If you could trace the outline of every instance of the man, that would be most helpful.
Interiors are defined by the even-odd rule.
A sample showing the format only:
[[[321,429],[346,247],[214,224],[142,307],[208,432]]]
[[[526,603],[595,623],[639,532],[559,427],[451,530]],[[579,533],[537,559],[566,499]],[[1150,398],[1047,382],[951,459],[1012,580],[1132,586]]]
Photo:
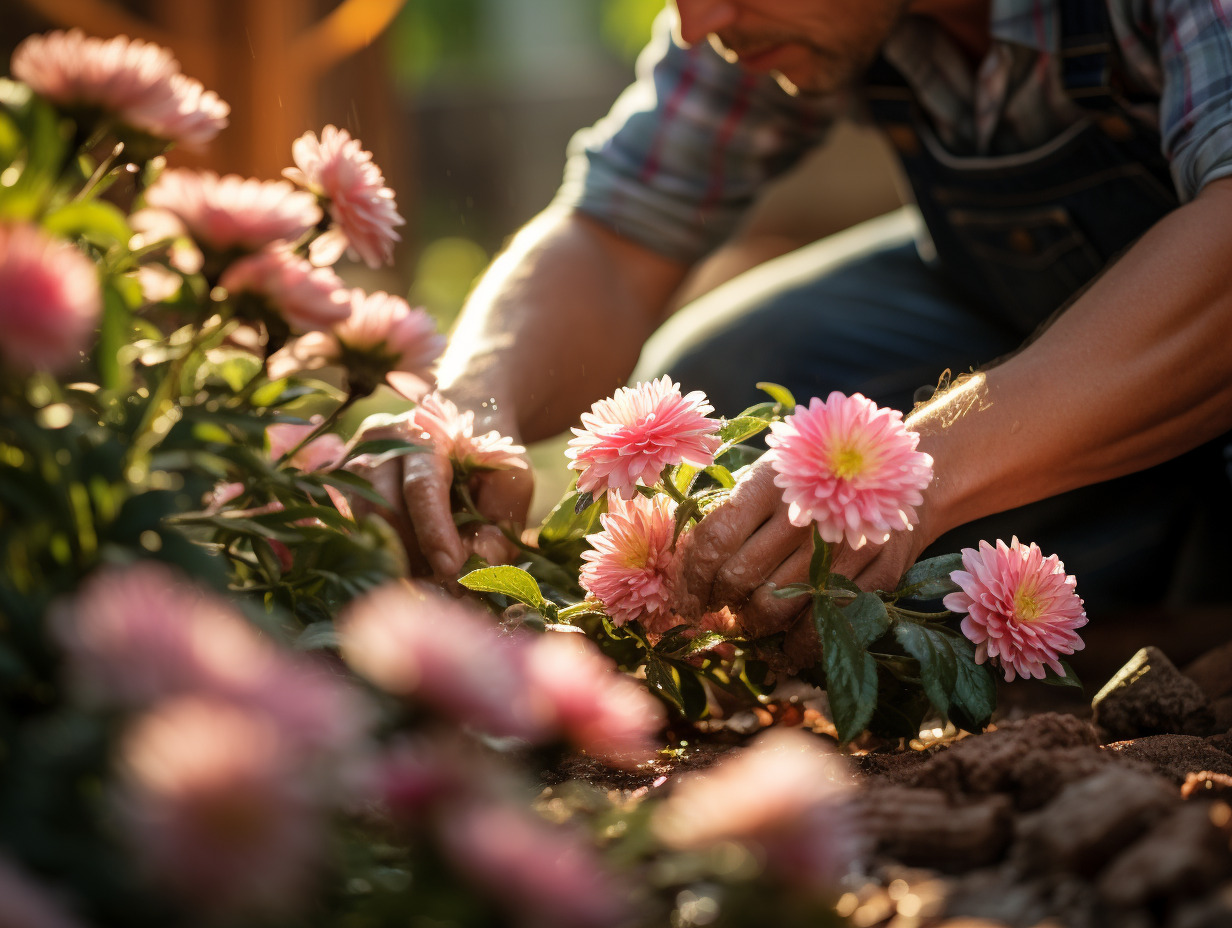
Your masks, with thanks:
[[[565,183],[555,205],[523,229],[488,271],[470,299],[441,366],[440,389],[489,427],[531,441],[573,425],[580,411],[624,382],[693,262],[729,230],[759,185],[818,139],[836,98],[860,96],[899,149],[936,254],[921,258],[909,219],[894,216],[842,243],[784,258],[771,286],[753,294],[739,280],[680,317],[706,316],[658,361],[687,388],[706,388],[722,414],[739,410],[727,383],[784,382],[802,399],[840,388],[909,410],[913,393],[948,367],[958,372],[1016,352],[916,410],[908,420],[936,465],[917,526],[879,547],[841,552],[836,566],[866,588],[889,587],[932,540],[973,520],[1157,465],[1222,435],[1232,421],[1232,2],[1204,0],[967,0],[676,0],[676,40],[662,33],[639,65],[640,78],[605,121],[576,141]],[[687,585],[699,607],[737,604],[750,628],[767,632],[788,624],[800,603],[771,598],[772,587],[803,578],[809,557],[807,531],[790,526],[767,466],[752,466],[726,504],[705,518],[684,554]],[[452,578],[466,554],[448,513],[448,472],[431,456],[411,456],[404,475],[378,475],[387,496],[406,499],[405,523],[438,576]],[[1195,478],[1186,468],[1137,484],[1113,509],[1132,518],[1117,534],[1156,533]],[[531,497],[527,474],[503,471],[486,479],[476,502],[490,517],[521,520]],[[1065,311],[1030,339],[1037,326],[1072,298]]]

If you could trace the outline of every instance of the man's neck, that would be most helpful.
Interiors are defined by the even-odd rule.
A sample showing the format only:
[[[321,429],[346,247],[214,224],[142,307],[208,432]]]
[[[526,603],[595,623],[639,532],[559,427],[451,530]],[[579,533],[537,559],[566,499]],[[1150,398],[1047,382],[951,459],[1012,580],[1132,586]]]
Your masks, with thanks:
[[[908,0],[907,12],[933,19],[946,31],[974,62],[982,61],[987,54],[991,45],[991,38],[989,29],[991,0]]]

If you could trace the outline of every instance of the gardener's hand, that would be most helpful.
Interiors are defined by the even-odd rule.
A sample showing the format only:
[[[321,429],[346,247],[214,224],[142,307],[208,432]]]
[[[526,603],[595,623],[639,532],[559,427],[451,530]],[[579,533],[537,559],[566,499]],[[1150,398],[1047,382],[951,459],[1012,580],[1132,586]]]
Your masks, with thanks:
[[[430,575],[452,587],[464,562],[475,552],[494,564],[514,559],[517,549],[494,525],[455,526],[451,504],[453,470],[448,458],[432,453],[412,453],[370,469],[361,462],[352,469],[369,480],[387,503],[387,508],[359,505],[384,517],[397,532],[407,550],[412,575]],[[517,528],[524,525],[534,487],[530,466],[524,469],[484,471],[473,475],[468,486],[478,512],[491,521]],[[404,423],[369,430],[365,439],[396,438],[415,441]]]

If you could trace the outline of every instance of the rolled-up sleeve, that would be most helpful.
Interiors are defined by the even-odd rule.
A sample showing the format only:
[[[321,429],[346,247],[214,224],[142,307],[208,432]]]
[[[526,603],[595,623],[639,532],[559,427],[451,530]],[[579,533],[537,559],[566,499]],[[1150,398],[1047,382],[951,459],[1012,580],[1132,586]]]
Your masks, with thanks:
[[[1169,158],[1176,187],[1183,202],[1193,198],[1209,181],[1232,174],[1232,0],[1156,0],[1152,3],[1163,79],[1160,107],[1160,124],[1164,154]]]
[[[825,135],[833,105],[823,100],[791,97],[766,75],[755,75],[727,62],[705,43],[685,49],[673,40],[675,15],[669,7],[656,21],[654,37],[638,60],[636,81],[621,95],[607,116],[571,139],[564,180],[555,203],[581,210],[622,234],[666,256],[691,263],[725,238],[766,181],[788,168]]]

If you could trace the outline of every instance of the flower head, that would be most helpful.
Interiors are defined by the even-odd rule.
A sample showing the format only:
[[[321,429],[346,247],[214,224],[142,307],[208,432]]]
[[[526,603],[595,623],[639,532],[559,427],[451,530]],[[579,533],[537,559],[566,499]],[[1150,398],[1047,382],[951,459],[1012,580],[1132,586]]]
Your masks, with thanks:
[[[274,246],[241,258],[229,266],[219,282],[232,295],[248,294],[256,297],[292,330],[298,332],[326,330],[347,318],[350,312],[349,292],[332,269],[315,267],[307,260],[293,253],[289,247]]]
[[[427,704],[442,715],[491,734],[536,739],[545,728],[542,713],[526,689],[520,667],[521,656],[511,638],[501,636],[496,628],[462,603],[408,584],[392,584],[367,594],[347,607],[338,625],[344,658],[357,672],[386,691]]]
[[[14,369],[22,372],[34,369],[62,371],[77,360],[81,351],[88,346],[101,313],[100,287],[95,266],[76,247],[50,238],[32,225],[0,225],[0,358]]]
[[[514,444],[511,438],[492,431],[479,435],[474,434],[474,411],[459,412],[455,404],[434,392],[427,395],[406,418],[412,432],[431,443],[437,454],[449,458],[457,468],[463,471],[502,469],[524,469],[528,467],[524,456],[526,448]]]
[[[197,81],[182,75],[178,63],[167,49],[142,40],[119,36],[105,40],[87,36],[76,28],[68,32],[58,31],[26,38],[15,51],[11,63],[12,73],[43,97],[63,107],[100,109],[131,129],[170,142],[199,147],[214,138],[227,124],[229,106]]]
[[[618,389],[612,397],[598,401],[581,418],[583,428],[572,428],[576,437],[570,440],[566,455],[570,459],[569,468],[580,471],[577,484],[579,490],[600,495],[611,489],[626,499],[634,495],[638,484],[652,486],[668,464],[686,463],[699,467],[710,466],[721,443],[717,435],[721,423],[706,416],[713,410],[700,390],[681,396],[680,387],[665,376],[657,380]]]
[[[892,531],[910,529],[917,521],[914,507],[922,502],[921,492],[932,479],[932,457],[916,450],[918,435],[905,427],[900,411],[881,408],[858,393],[849,397],[834,391],[825,402],[814,397],[807,408],[799,406],[784,421],[771,423],[767,457],[776,474],[774,481],[783,491],[791,524],[802,527],[814,521],[823,540],[834,543],[845,539],[852,548],[885,542]]]
[[[360,141],[352,138],[346,130],[330,125],[323,128],[320,139],[312,132],[307,132],[293,143],[292,152],[296,167],[283,170],[285,176],[323,198],[333,222],[330,228],[311,245],[311,257],[315,264],[333,265],[347,249],[374,269],[391,262],[394,244],[401,238],[393,229],[406,222],[398,213],[393,191],[388,187],[370,152],[363,150]]]
[[[618,766],[631,766],[647,760],[656,748],[652,740],[666,722],[662,704],[642,685],[623,673],[589,641],[580,634],[548,633],[538,637],[526,654],[526,665],[529,685],[546,700],[555,727],[570,744],[603,761]]]
[[[380,291],[369,293],[356,289],[351,292],[351,313],[348,319],[333,329],[343,360],[352,376],[375,384],[387,376],[395,388],[414,399],[420,398],[431,389],[434,363],[444,349],[446,340],[436,329],[435,321],[425,310],[410,307],[405,299]]]
[[[981,540],[978,550],[967,548],[962,551],[964,570],[953,571],[950,578],[962,588],[942,599],[946,609],[967,614],[960,625],[965,636],[976,644],[976,662],[998,657],[1008,682],[1018,676],[1043,679],[1046,665],[1060,676],[1066,675],[1058,657],[1083,649],[1084,643],[1075,630],[1088,623],[1082,600],[1075,591],[1076,578],[1065,573],[1064,565],[1055,554],[1045,558],[1037,545],[1023,546],[1015,536],[1008,547],[998,538],[995,548]]]
[[[140,857],[155,878],[196,903],[215,910],[255,909],[280,911],[289,908],[304,891],[322,847],[321,821],[312,797],[296,770],[297,757],[268,718],[255,716],[230,703],[190,696],[169,701],[138,720],[127,733],[120,752],[123,786],[121,809]]]
[[[650,498],[638,494],[628,501],[616,495],[609,497],[609,511],[600,516],[602,531],[585,537],[593,548],[580,555],[586,563],[581,569],[580,584],[593,596],[600,601],[615,624],[670,614],[670,607],[680,586],[680,560],[673,546],[675,523],[675,503],[660,494]]]
[[[284,181],[263,181],[188,169],[171,169],[162,173],[145,194],[147,207],[166,211],[179,219],[198,244],[217,253],[234,250],[255,251],[276,241],[294,241],[318,223],[322,216],[316,198]]]
[[[849,803],[851,790],[841,761],[819,739],[800,730],[776,728],[758,737],[750,746],[725,758],[709,770],[683,778],[666,802],[655,812],[654,831],[667,846],[684,850],[702,848],[724,840],[736,840],[760,851],[768,871],[783,882],[816,890],[831,888],[861,850],[854,813]]]

